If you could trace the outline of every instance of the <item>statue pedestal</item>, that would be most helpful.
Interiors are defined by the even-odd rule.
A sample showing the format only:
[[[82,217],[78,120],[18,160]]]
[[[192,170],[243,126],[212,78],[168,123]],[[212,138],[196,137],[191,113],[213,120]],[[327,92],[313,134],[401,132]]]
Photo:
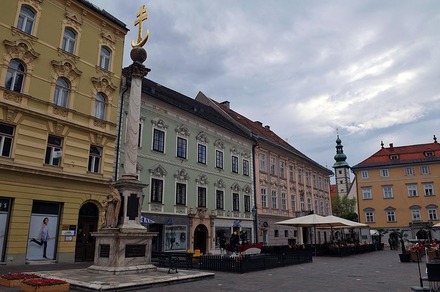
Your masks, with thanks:
[[[96,246],[94,260],[94,264],[87,269],[91,272],[110,274],[135,274],[150,271],[154,271],[158,268],[151,264],[151,248],[152,238],[158,234],[139,229],[127,229],[121,230],[118,228],[103,228],[99,231],[91,234],[96,238]]]

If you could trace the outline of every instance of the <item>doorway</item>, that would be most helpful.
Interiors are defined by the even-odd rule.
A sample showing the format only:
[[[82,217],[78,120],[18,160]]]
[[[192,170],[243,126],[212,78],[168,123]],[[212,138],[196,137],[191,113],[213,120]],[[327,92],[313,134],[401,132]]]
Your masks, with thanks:
[[[88,202],[82,206],[79,212],[79,216],[78,220],[77,229],[76,245],[75,254],[75,262],[94,262],[95,242],[95,238],[91,234],[92,232],[96,232],[98,227],[99,213],[98,207],[94,203]]]
[[[207,243],[208,231],[205,225],[201,224],[200,224],[195,228],[194,235],[194,250],[199,249],[201,253],[206,254],[206,247]]]

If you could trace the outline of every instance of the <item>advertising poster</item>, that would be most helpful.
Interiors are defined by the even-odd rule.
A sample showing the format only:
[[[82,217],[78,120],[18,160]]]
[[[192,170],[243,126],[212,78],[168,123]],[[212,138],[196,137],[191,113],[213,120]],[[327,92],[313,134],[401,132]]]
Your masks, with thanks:
[[[180,225],[174,226],[175,225],[171,226],[165,226],[165,232],[164,251],[186,251],[187,247],[187,226],[183,225],[179,226]]]
[[[0,261],[4,261],[4,253],[6,241],[6,234],[8,218],[8,212],[9,208],[10,200],[5,198],[0,198]]]
[[[32,214],[30,224],[28,244],[26,259],[33,260],[54,259],[54,254],[56,243],[57,237],[58,220],[58,216],[51,214]]]

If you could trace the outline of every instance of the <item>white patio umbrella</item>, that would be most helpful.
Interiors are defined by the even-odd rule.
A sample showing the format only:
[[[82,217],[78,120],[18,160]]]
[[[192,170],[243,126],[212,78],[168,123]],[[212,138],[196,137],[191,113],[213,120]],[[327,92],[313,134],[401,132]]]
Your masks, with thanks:
[[[336,222],[339,222],[344,225],[342,225],[338,227],[345,228],[358,228],[369,227],[369,225],[353,221],[336,216],[332,215],[329,215],[324,218],[327,218],[333,220]]]
[[[440,223],[438,223],[432,226],[434,228],[440,228]]]

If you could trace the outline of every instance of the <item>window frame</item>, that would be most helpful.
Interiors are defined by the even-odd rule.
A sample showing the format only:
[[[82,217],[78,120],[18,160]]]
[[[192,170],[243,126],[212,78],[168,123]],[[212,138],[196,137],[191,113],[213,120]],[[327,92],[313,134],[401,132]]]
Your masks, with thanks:
[[[175,204],[178,205],[185,206],[187,201],[187,184],[179,182],[176,182],[175,189]]]
[[[5,88],[12,91],[21,93],[23,91],[24,83],[26,75],[26,70],[27,72],[26,65],[20,59],[12,58],[9,63],[6,74],[5,84]],[[22,71],[20,67],[20,65],[22,67]],[[16,65],[17,66],[12,66],[12,65]],[[10,84],[7,83],[10,81]]]
[[[4,157],[9,158],[11,157],[14,143],[15,131],[15,126],[4,123],[0,123],[0,157]],[[5,150],[7,146],[8,148],[9,149]]]
[[[382,188],[383,194],[383,198],[385,199],[389,199],[394,198],[393,191],[393,186],[391,185],[383,185]]]
[[[248,159],[243,159],[243,175],[246,176],[250,176],[250,163]]]
[[[251,212],[251,199],[250,195],[244,195],[244,211],[247,212]]]
[[[216,149],[215,152],[215,167],[218,169],[224,169],[224,152],[220,150]]]
[[[95,173],[100,173],[101,171],[101,164],[102,160],[103,148],[99,146],[94,145],[90,145],[89,156],[88,168],[88,172]]]
[[[103,120],[105,119],[106,112],[107,96],[103,93],[102,92],[98,92],[95,96],[94,115],[94,117],[98,119]]]
[[[207,146],[203,144],[198,143],[197,150],[198,148],[197,161],[197,162],[206,165],[207,163]]]
[[[390,209],[386,210],[386,222],[397,222],[396,210],[394,209]]]
[[[271,190],[271,208],[274,209],[278,209],[278,194],[277,190]]]
[[[76,46],[78,35],[78,33],[71,27],[65,27],[64,29],[61,47],[62,50],[71,54],[75,55]],[[70,32],[73,35],[69,35]]]
[[[262,208],[268,208],[267,195],[267,189],[265,188],[261,188],[260,190],[261,194],[261,198]]]
[[[405,175],[408,176],[414,176],[415,174],[415,172],[414,167],[406,167],[405,170]]]
[[[219,210],[224,210],[224,191],[222,190],[216,190],[216,209]]]
[[[417,209],[411,209],[411,222],[417,222],[422,221],[422,217],[421,210],[420,208],[415,208]]]
[[[426,197],[430,197],[435,195],[434,190],[434,184],[432,183],[422,183],[424,191],[424,196]]]
[[[381,169],[380,172],[380,176],[383,177],[389,177],[390,173],[389,175],[389,169]]]
[[[59,107],[68,108],[71,86],[70,82],[67,78],[63,77],[59,77],[56,81],[54,94],[53,101],[55,105]]]
[[[45,163],[46,165],[57,166],[61,166],[63,149],[63,145],[64,139],[61,137],[49,134],[48,137],[46,149],[45,159]],[[54,152],[61,152],[61,156],[59,157],[55,157],[55,156],[59,155]],[[57,144],[55,143],[60,142]]]
[[[197,203],[198,207],[202,208],[206,208],[207,204],[207,188],[202,186],[198,186],[197,189]]]
[[[232,210],[235,211],[240,211],[240,198],[239,193],[233,192],[232,195]]]
[[[110,71],[110,67],[111,61],[112,53],[111,49],[106,46],[101,46],[100,52],[99,63],[99,67],[105,70]],[[106,54],[107,53],[109,54]]]
[[[231,169],[232,173],[238,173],[239,171],[239,160],[238,156],[234,155],[232,155],[231,158]]]
[[[438,212],[437,208],[436,208],[431,207],[427,208],[428,217],[430,221],[437,221],[438,219]]]
[[[165,153],[165,131],[155,128],[153,128],[153,129],[152,150],[157,152],[164,153]]]
[[[19,17],[18,18],[16,28],[23,32],[28,33],[26,34],[32,35],[36,21],[37,12],[31,7],[27,5],[22,5],[20,9]],[[25,15],[25,13],[24,9],[27,9],[33,15]],[[30,26],[28,25],[30,22]]]
[[[164,179],[154,178],[155,177],[151,178],[150,198],[150,202],[153,203],[158,203],[162,204],[163,203],[164,187]]]
[[[187,159],[188,149],[188,141],[186,138],[180,137],[178,136],[176,139],[176,157],[182,159]]]
[[[416,197],[420,196],[418,194],[418,189],[417,184],[408,184],[406,185],[407,187],[407,191],[408,197]],[[414,195],[412,194],[413,192],[414,194]]]
[[[372,223],[376,222],[373,220],[375,220],[374,216],[374,214],[375,216],[374,211],[365,211],[364,210],[365,214],[366,223]]]
[[[361,187],[362,197],[363,200],[369,200],[373,199],[372,188],[370,187]],[[367,195],[368,193],[368,197]]]

